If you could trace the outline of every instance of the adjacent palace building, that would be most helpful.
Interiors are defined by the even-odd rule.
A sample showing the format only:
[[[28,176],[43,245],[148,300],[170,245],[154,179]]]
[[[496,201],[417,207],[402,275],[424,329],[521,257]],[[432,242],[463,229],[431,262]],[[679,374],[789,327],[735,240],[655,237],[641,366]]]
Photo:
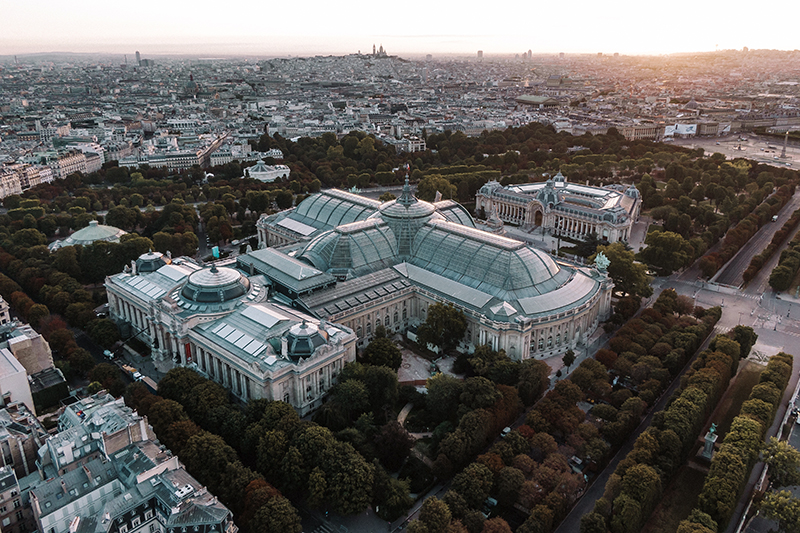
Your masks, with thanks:
[[[106,279],[111,317],[131,325],[152,346],[155,362],[165,371],[173,365],[189,365],[232,390],[238,397],[286,400],[302,414],[315,408],[346,362],[354,360],[356,347],[365,347],[380,324],[390,332],[403,332],[425,320],[428,307],[437,302],[451,302],[466,314],[469,327],[460,347],[466,351],[485,343],[517,360],[556,355],[584,345],[599,323],[610,315],[612,283],[605,272],[595,267],[574,267],[524,243],[477,229],[468,211],[452,200],[428,203],[414,197],[407,181],[400,199],[383,203],[335,189],[311,195],[295,208],[259,218],[258,225],[260,249],[211,266],[202,266],[187,258],[172,259],[157,253],[145,254],[127,270]],[[559,195],[547,204],[550,215]]]
[[[632,184],[628,189],[618,185],[601,188],[571,183],[560,173],[544,182],[502,187],[497,181],[490,181],[479,190],[476,199],[476,209],[488,215],[494,208],[500,220],[527,228],[542,227],[552,233],[579,239],[583,239],[594,233],[601,242],[628,242],[633,224],[638,220],[641,207],[639,191]]]

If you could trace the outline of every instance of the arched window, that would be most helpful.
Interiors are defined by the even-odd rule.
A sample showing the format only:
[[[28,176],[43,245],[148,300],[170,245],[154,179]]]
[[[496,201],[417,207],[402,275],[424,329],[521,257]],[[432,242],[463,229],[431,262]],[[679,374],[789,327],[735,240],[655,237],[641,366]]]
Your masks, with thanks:
[[[550,348],[551,348],[553,344],[553,339],[551,335],[549,338],[548,336],[547,347]]]
[[[366,335],[369,336],[372,334],[372,327],[371,323],[368,322],[366,325]]]
[[[290,403],[290,397],[288,392],[284,394],[283,401],[286,403]]]
[[[380,319],[377,319],[375,323],[376,332],[381,325],[381,323]]]
[[[390,318],[388,314],[386,314],[384,322],[385,322],[385,326],[386,328],[390,327]]]
[[[356,333],[358,338],[361,338],[362,334],[362,330],[361,326],[358,326],[356,329]]]
[[[407,318],[407,311],[405,307],[402,312],[402,319],[405,321]]]
[[[556,345],[560,345],[561,339],[560,340],[560,335],[557,335],[556,338]]]
[[[541,350],[544,348],[544,339],[540,337],[538,345],[538,349]]]
[[[397,311],[395,311],[394,316],[394,323],[397,324],[399,320],[398,319],[398,315]]]

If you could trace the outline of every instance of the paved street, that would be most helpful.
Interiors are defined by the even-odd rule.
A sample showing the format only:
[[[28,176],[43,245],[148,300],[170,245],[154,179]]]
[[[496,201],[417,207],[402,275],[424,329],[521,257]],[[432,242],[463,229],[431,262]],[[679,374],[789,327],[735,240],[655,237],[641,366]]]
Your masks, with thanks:
[[[744,158],[775,166],[788,167],[796,169],[800,166],[800,148],[793,143],[786,147],[786,158],[781,158],[783,147],[783,139],[750,134],[735,134],[722,137],[716,137],[681,139],[675,139],[674,144],[692,148],[704,148],[706,156],[715,153],[721,153],[729,159]]]
[[[771,241],[775,233],[790,219],[792,214],[800,207],[800,192],[796,192],[791,199],[778,214],[778,221],[770,222],[761,227],[756,233],[739,251],[711,280],[723,284],[740,287],[744,281],[742,275],[749,265],[752,257],[764,250]],[[764,267],[762,271],[770,272],[779,259],[780,249],[771,258],[772,262]],[[785,239],[784,244],[792,239],[797,229]]]

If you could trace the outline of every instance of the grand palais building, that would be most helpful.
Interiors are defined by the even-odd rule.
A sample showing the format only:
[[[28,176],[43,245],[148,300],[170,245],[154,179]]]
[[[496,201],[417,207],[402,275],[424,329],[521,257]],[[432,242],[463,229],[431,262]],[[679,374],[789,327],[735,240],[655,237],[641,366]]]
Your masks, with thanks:
[[[403,332],[425,320],[428,307],[437,302],[451,302],[466,314],[468,327],[460,348],[464,351],[486,343],[516,360],[547,357],[583,347],[600,322],[610,316],[612,284],[606,273],[594,267],[574,267],[522,242],[477,229],[468,211],[452,200],[429,203],[416,199],[407,183],[400,198],[384,203],[335,189],[310,195],[297,207],[258,219],[260,249],[205,267],[188,258],[170,258],[154,252],[142,256],[124,272],[106,278],[111,317],[135,331],[152,347],[153,358],[162,371],[177,365],[190,366],[225,386],[242,399],[261,398],[289,401],[302,415],[315,408],[346,362],[355,360],[356,347],[364,348],[380,324],[390,332]]]

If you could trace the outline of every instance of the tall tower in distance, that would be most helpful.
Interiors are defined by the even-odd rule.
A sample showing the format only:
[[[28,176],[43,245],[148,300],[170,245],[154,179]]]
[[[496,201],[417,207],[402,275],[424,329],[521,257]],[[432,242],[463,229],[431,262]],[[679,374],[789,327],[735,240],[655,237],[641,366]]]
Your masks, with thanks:
[[[477,53],[477,57],[479,61],[482,61],[483,57],[483,52],[482,50],[478,50]]]
[[[137,51],[135,52],[136,62],[137,66],[141,65],[141,56],[139,51]]]

